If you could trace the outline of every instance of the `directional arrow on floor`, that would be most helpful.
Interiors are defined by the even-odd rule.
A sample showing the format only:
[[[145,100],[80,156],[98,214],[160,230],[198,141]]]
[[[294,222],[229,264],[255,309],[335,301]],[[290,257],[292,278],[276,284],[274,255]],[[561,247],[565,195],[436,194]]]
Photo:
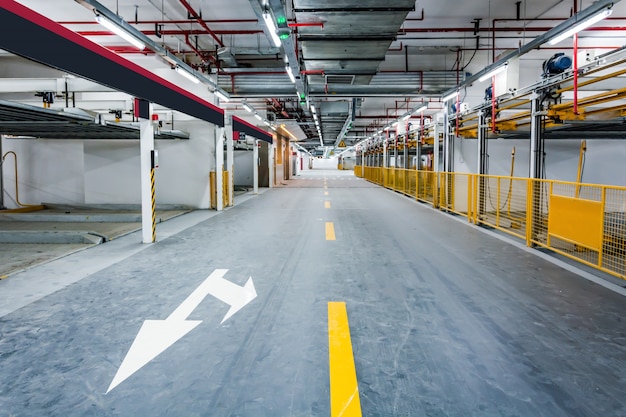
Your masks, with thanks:
[[[224,323],[229,318],[255,298],[257,295],[251,276],[247,281],[243,288],[223,278],[228,269],[216,269],[205,280],[201,285],[197,288],[164,320],[145,320],[108,389],[107,393],[113,389],[200,324],[202,320],[186,320],[203,300],[209,294],[228,304],[230,308],[220,323]]]

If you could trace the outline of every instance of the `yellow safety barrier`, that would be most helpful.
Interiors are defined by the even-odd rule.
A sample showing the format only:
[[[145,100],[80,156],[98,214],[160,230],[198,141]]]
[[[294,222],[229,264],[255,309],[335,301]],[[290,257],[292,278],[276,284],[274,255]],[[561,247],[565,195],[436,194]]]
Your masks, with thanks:
[[[521,178],[500,176],[478,175],[473,174],[473,190],[472,197],[473,207],[472,212],[475,223],[489,226],[522,239],[526,239],[526,227],[528,207],[527,201],[528,189],[528,178]]]
[[[562,255],[626,280],[626,187],[620,187],[551,180],[536,180],[525,178],[457,173],[440,173],[392,168],[362,167],[363,177],[367,180],[413,197],[442,210],[467,217],[468,221],[493,228],[525,241],[528,246],[544,247]]]
[[[445,173],[440,173],[439,185],[440,183],[439,204],[439,208],[442,210],[465,216],[466,216],[470,222],[474,220],[473,213],[473,181],[474,177],[472,174],[460,173]]]
[[[363,178],[363,166],[357,165],[354,168],[354,174],[356,177]]]
[[[214,209],[217,208],[217,194],[216,175],[216,171],[211,171],[209,176],[210,182],[210,188],[211,192],[210,197],[210,207]],[[229,199],[228,187],[229,185],[229,175],[228,171],[223,171],[222,178],[222,196],[223,206],[228,207],[232,205]]]

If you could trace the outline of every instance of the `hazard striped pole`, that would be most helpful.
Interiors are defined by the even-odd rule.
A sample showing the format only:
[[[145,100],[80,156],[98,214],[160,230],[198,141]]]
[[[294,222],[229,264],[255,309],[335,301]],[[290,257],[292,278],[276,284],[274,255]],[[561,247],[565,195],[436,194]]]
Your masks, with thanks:
[[[155,190],[155,168],[154,165],[151,169],[151,201],[152,223],[152,243],[156,242],[156,213]]]

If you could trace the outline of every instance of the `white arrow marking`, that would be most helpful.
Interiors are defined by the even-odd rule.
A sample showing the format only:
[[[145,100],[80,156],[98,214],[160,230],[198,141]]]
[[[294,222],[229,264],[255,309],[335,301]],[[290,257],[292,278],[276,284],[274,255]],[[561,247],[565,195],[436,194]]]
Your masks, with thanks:
[[[223,278],[228,269],[217,269],[208,276],[203,283],[192,292],[170,315],[166,320],[145,320],[109,387],[107,393],[113,389],[192,330],[202,322],[201,320],[186,320],[209,293],[231,307],[222,320],[221,324],[255,298],[257,295],[251,276],[243,287],[237,285]]]

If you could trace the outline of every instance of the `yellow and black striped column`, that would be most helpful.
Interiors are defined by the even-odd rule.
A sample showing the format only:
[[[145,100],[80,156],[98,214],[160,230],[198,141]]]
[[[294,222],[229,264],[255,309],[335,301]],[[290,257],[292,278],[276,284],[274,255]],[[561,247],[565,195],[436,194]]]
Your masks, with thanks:
[[[152,243],[156,242],[156,212],[155,189],[155,168],[154,165],[151,169],[150,177],[151,181],[151,202],[152,222]]]

